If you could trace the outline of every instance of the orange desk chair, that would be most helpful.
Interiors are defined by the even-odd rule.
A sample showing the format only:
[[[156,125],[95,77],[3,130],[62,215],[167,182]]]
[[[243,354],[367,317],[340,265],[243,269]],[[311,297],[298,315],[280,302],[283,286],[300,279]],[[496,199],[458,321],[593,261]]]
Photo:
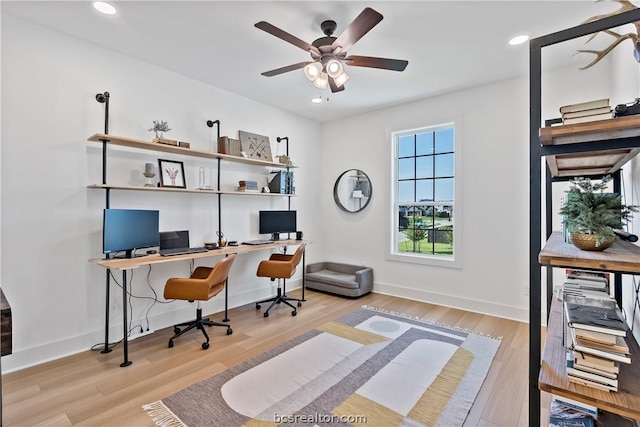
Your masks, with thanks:
[[[260,263],[257,272],[257,276],[262,277],[268,277],[273,281],[278,278],[277,295],[272,298],[257,302],[256,309],[260,309],[262,303],[271,302],[271,305],[264,311],[264,317],[269,317],[269,310],[277,304],[284,303],[293,309],[292,316],[296,316],[297,312],[295,307],[288,301],[297,301],[297,307],[302,307],[302,299],[288,297],[282,293],[282,289],[280,285],[281,279],[288,279],[292,277],[296,270],[297,265],[300,263],[305,249],[305,244],[301,244],[292,255],[284,254],[272,254],[268,260],[265,260]]]
[[[213,268],[207,267],[197,267],[189,278],[171,278],[167,280],[164,290],[164,298],[169,299],[186,300],[191,302],[197,301],[196,319],[192,321],[174,325],[174,331],[175,335],[169,340],[168,345],[169,349],[173,347],[173,340],[190,330],[196,328],[202,332],[207,341],[201,345],[204,350],[209,349],[209,337],[202,326],[221,326],[227,328],[227,335],[232,334],[232,330],[229,324],[213,322],[207,318],[203,319],[201,305],[200,301],[207,301],[223,291],[231,267],[235,258],[235,253],[218,261]],[[182,330],[181,327],[187,327]]]

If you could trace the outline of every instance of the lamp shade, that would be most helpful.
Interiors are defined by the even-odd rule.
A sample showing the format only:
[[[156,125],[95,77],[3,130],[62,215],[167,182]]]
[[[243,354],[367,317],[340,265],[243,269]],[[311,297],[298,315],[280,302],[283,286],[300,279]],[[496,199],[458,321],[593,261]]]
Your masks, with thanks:
[[[345,72],[347,71],[342,71],[342,73],[336,77],[334,79],[335,84],[339,87],[344,85],[349,79],[351,77]]]
[[[341,62],[335,59],[331,59],[325,64],[325,69],[328,75],[334,79],[340,75],[343,71],[343,66]]]
[[[319,89],[326,89],[328,85],[328,75],[325,73],[320,73],[320,75],[314,80],[313,81],[313,85]]]
[[[305,77],[309,80],[313,82],[322,72],[322,66],[321,64],[317,62],[313,62],[313,63],[308,64],[304,67],[304,71]]]

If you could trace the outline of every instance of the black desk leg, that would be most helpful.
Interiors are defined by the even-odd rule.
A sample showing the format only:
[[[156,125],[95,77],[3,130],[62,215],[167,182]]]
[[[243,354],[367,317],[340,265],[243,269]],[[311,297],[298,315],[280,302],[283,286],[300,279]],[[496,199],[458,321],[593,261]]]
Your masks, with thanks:
[[[228,317],[228,277],[225,281],[225,313],[224,317],[222,321],[225,322],[229,322],[230,320]]]
[[[303,266],[302,273],[302,297],[301,301],[305,302],[306,301],[305,296],[305,275],[306,265],[305,261],[306,251],[304,251],[302,257],[302,262]]]
[[[101,352],[102,354],[111,352],[113,350],[109,346],[109,317],[110,295],[110,269],[106,269],[106,278],[105,282],[106,286],[106,290],[105,313],[105,332],[104,347]]]
[[[122,301],[123,301],[122,307],[123,313],[123,355],[124,359],[120,366],[120,367],[124,367],[128,366],[132,364],[132,362],[128,360],[128,342],[127,309],[127,277],[126,270],[123,270],[122,276],[123,276],[122,282],[123,297]]]

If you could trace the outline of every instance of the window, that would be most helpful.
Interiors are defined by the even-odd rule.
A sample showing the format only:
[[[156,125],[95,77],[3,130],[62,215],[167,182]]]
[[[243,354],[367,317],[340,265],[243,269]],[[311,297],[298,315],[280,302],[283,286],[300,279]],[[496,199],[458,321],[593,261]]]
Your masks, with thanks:
[[[394,154],[393,167],[393,210],[391,255],[394,259],[441,265],[460,266],[458,242],[459,227],[456,223],[456,192],[458,176],[456,172],[456,144],[454,123],[415,130],[393,133]]]

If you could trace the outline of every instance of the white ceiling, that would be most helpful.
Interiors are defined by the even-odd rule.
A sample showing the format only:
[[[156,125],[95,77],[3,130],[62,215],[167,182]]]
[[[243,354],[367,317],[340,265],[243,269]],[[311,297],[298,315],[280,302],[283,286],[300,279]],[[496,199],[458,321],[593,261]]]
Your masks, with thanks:
[[[591,16],[616,10],[616,3],[585,1],[451,1],[444,1],[172,1],[113,1],[119,12],[114,16],[101,15],[86,1],[1,1],[1,12],[36,23],[260,102],[322,122],[467,88],[528,74],[528,44],[513,47],[506,43],[512,36],[522,33],[539,36],[574,26]],[[336,37],[366,7],[373,7],[385,18],[349,50],[349,54],[409,60],[408,68],[402,72],[348,66],[350,77],[343,92],[332,94],[329,89],[321,91],[312,86],[300,70],[272,77],[263,77],[261,72],[308,60],[310,54],[254,27],[255,22],[264,20],[309,43],[323,35],[319,24],[328,18],[337,21]],[[575,64],[576,68],[590,62],[590,55],[573,55],[585,40],[579,40],[549,51],[543,58],[545,68]],[[322,104],[312,104],[309,99],[322,95],[325,100]]]

